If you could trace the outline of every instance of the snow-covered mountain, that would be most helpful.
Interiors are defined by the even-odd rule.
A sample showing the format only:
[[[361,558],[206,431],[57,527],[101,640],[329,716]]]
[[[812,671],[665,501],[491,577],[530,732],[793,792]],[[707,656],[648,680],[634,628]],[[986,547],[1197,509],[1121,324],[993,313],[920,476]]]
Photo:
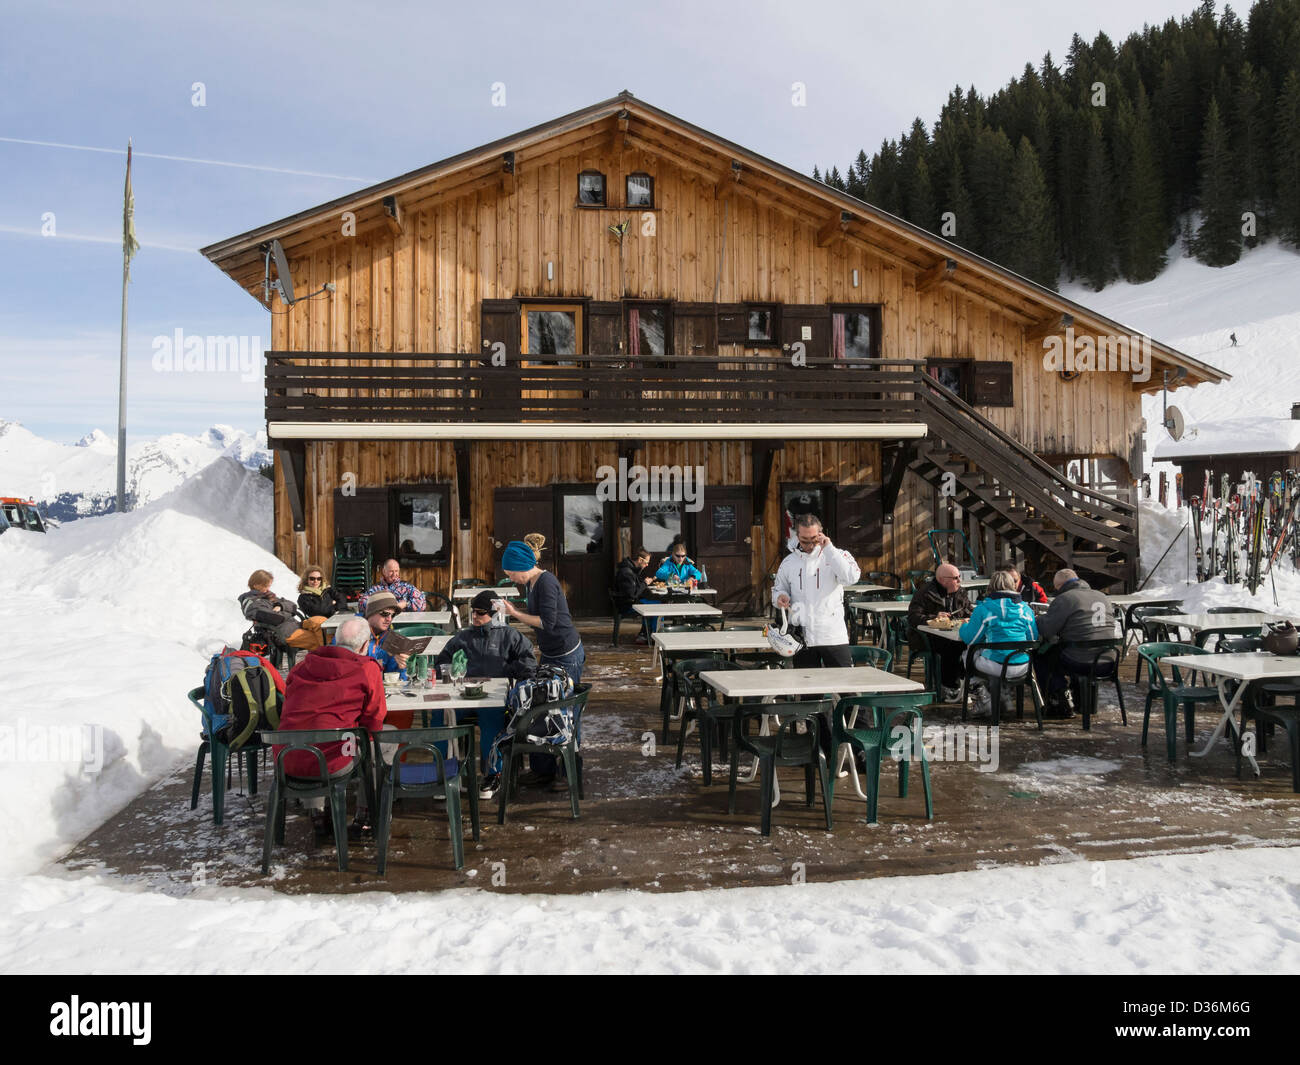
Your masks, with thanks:
[[[97,427],[71,446],[38,437],[18,423],[0,419],[0,495],[14,495],[36,498],[44,514],[61,521],[111,512],[114,508],[116,487],[116,442]],[[253,434],[219,423],[196,437],[177,433],[127,446],[127,490],[132,507],[146,504],[173,491],[221,458],[227,458],[252,471],[272,461],[264,433]]]

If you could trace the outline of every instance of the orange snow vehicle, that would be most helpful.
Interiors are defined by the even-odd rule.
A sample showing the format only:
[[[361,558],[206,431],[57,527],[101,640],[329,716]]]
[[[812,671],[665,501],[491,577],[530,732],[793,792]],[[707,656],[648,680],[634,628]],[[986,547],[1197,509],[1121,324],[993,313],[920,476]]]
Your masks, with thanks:
[[[0,534],[12,529],[16,529],[44,533],[48,530],[39,513],[34,499],[23,500],[19,497],[0,497]]]

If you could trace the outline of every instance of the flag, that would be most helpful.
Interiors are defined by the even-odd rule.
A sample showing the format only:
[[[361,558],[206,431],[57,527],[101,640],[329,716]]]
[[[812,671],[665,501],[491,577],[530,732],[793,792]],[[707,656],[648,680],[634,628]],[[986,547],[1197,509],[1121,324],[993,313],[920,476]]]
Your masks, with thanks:
[[[128,150],[126,174],[124,193],[124,236],[123,245],[125,268],[129,271],[129,264],[134,255],[139,249],[140,245],[136,237],[134,221],[134,200],[131,177],[132,145],[128,140]]]

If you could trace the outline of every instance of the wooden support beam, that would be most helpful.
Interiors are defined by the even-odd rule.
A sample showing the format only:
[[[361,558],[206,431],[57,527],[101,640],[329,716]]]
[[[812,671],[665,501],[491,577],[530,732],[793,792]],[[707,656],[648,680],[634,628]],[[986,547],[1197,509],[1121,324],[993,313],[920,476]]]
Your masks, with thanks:
[[[905,473],[916,454],[916,443],[909,441],[890,441],[881,444],[883,470],[881,503],[883,524],[892,524],[894,519],[894,511]]]
[[[305,532],[305,441],[293,440],[274,443],[274,453],[279,459],[280,471],[283,478],[290,505],[294,532]]]
[[[949,258],[941,261],[918,276],[916,283],[916,290],[919,295],[953,277],[957,268],[957,262]]]
[[[834,240],[846,234],[853,217],[850,212],[841,210],[838,215],[825,223],[818,231],[816,237],[816,243],[818,247],[826,247]]]
[[[393,235],[398,236],[402,234],[403,229],[402,212],[395,196],[391,195],[383,198],[382,207],[385,222],[388,229]]]
[[[459,440],[454,443],[458,500],[459,522],[459,530],[466,531],[472,529],[471,516],[471,498],[472,494],[470,442]]]
[[[502,158],[502,166],[501,187],[503,192],[508,195],[512,194],[515,190],[516,162],[514,151],[507,151]]]
[[[784,444],[779,442],[755,440],[751,442],[752,484],[752,519],[755,526],[760,527],[764,525],[764,511],[775,461],[775,452],[783,450]]]
[[[1057,314],[1026,327],[1024,337],[1026,346],[1054,335],[1059,335],[1072,326],[1074,321],[1073,316],[1067,313]]]
[[[615,140],[614,148],[620,153],[624,152],[627,147],[627,136],[629,128],[629,113],[626,109],[617,114]]]

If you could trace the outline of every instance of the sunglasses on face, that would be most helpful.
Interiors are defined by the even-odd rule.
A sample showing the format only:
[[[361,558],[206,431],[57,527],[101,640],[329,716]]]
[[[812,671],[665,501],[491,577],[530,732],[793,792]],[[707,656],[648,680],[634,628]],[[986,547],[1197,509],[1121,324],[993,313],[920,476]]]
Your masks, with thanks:
[[[377,615],[384,618],[391,619],[397,615],[391,611],[382,611]]]
[[[486,610],[475,609],[471,612],[476,616],[490,616],[491,612]]]
[[[674,555],[673,558],[678,561],[684,561],[687,556],[683,554],[684,555]]]
[[[324,579],[320,576],[312,576],[307,578],[307,583],[319,583]]]

